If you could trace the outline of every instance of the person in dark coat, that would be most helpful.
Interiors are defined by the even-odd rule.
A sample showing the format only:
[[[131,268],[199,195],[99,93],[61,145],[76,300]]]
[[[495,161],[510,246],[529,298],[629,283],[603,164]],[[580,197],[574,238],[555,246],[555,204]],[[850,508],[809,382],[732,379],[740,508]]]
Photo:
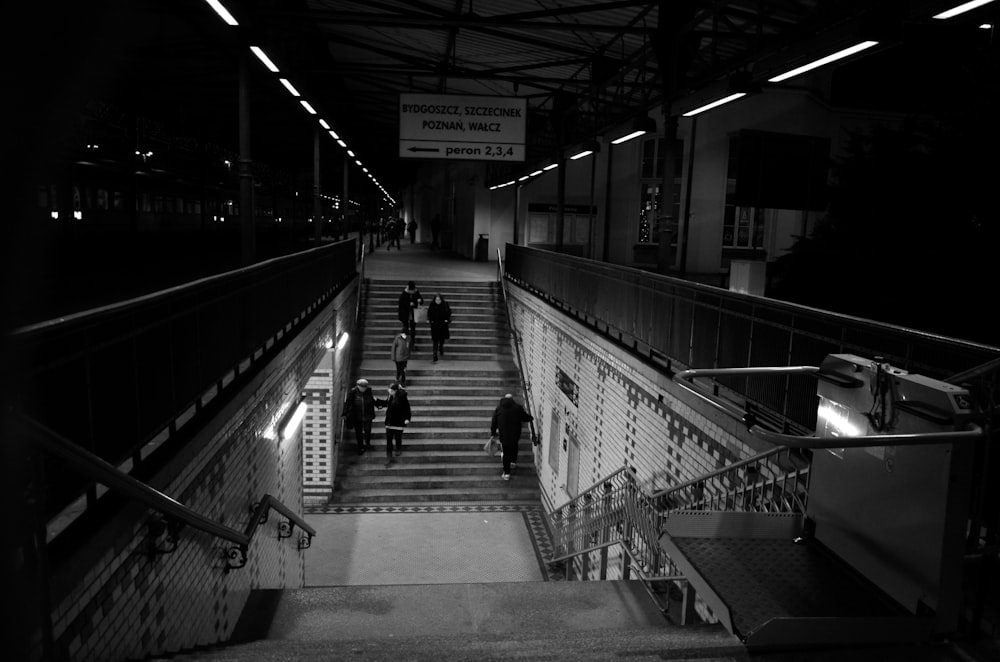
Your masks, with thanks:
[[[410,354],[410,341],[404,328],[393,340],[391,348],[391,358],[394,362],[396,367],[396,381],[405,387],[406,383],[406,369]]]
[[[400,236],[402,235],[404,226],[402,220],[390,219],[387,224],[387,251],[390,251],[394,244],[397,248],[397,250],[401,250],[400,241]]]
[[[442,295],[437,294],[429,305],[427,312],[428,321],[430,325],[431,336],[433,345],[433,361],[437,362],[439,354],[444,357],[444,343],[446,339],[450,338],[450,333],[449,329],[451,313],[450,305],[444,299]]]
[[[409,334],[410,349],[416,349],[415,334],[416,329],[414,317],[414,311],[418,306],[422,305],[424,301],[420,292],[417,288],[414,281],[409,281],[406,288],[401,293],[398,300],[398,319]]]
[[[533,421],[533,417],[519,404],[513,399],[513,395],[508,393],[501,399],[492,416],[490,427],[491,438],[499,436],[502,449],[503,471],[502,476],[503,480],[510,480],[511,471],[517,467],[518,447],[521,433],[522,423]]]
[[[386,438],[386,451],[387,463],[392,462],[394,457],[400,457],[401,451],[403,430],[409,423],[411,419],[411,410],[406,391],[398,382],[393,382],[388,388],[388,398],[376,400],[376,405],[386,408],[385,418]],[[392,450],[395,443],[395,451]]]
[[[367,380],[362,378],[357,380],[356,385],[347,394],[345,401],[342,415],[345,419],[345,424],[355,431],[357,443],[357,451],[359,455],[364,453],[367,448],[371,448],[372,423],[375,417],[375,410],[376,402]]]

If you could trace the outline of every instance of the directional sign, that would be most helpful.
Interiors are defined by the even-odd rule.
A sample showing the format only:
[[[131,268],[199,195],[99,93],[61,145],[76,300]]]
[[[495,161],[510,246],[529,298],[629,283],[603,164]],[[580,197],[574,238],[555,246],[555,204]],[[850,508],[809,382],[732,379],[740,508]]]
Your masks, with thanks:
[[[522,98],[452,95],[400,94],[400,157],[498,161],[525,161],[526,100]]]

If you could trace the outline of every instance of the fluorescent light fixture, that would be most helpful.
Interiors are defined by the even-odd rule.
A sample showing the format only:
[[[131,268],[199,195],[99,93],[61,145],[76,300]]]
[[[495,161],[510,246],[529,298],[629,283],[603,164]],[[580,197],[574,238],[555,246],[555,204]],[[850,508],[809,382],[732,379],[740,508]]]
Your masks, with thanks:
[[[333,130],[331,129],[330,128],[329,133],[334,140],[340,140],[340,139],[339,135]]]
[[[587,149],[569,157],[571,161],[572,160],[577,160],[585,157],[589,155],[593,154],[593,150]]]
[[[319,123],[324,129],[329,130],[330,130],[330,126],[329,125],[325,120],[326,119],[319,119]]]
[[[938,14],[933,16],[934,19],[947,19],[967,12],[990,3],[994,0],[972,0],[972,1],[961,4]]]
[[[356,159],[355,161],[358,166],[362,166],[363,165],[361,161]]]
[[[287,78],[279,78],[279,82],[286,88],[291,95],[299,98],[300,94]]]
[[[337,142],[341,147],[346,149],[347,147],[346,143],[341,139],[340,140],[338,137]]]
[[[362,170],[366,173],[370,172],[369,171],[366,167],[362,167]]]
[[[260,47],[254,46],[250,46],[250,49],[255,55],[271,72],[278,73],[279,71],[278,67],[273,63]]]
[[[356,156],[354,152],[352,150],[348,149],[347,152],[348,156],[352,157],[352,158]]]
[[[548,165],[543,168],[543,171],[548,171],[554,169],[558,167],[558,163],[553,163]]]
[[[739,92],[727,96],[682,114],[685,117],[690,117],[725,104],[747,95],[745,92]]]
[[[347,332],[343,332],[338,340],[337,345],[337,350],[341,350],[346,344],[349,338],[349,334]]]
[[[854,45],[836,52],[807,64],[796,68],[774,77],[768,79],[768,82],[781,82],[788,79],[838,60],[845,58],[877,45],[880,42],[869,40]]]
[[[611,144],[620,144],[645,134],[647,132],[644,130],[637,130],[620,137],[611,141]]]
[[[981,29],[987,30],[991,30],[994,26],[990,23],[984,23],[977,26]]]
[[[515,180],[510,180],[503,185],[506,186],[512,185],[516,183]]]
[[[237,26],[238,23],[228,10],[217,0],[205,0],[208,5],[212,8],[227,25],[233,26]]]
[[[527,175],[523,175],[525,176],[519,177],[517,181],[523,181],[528,179],[530,177]]]
[[[313,115],[318,114],[313,108],[306,100],[302,99],[300,103],[304,108],[307,112]]]
[[[281,439],[286,440],[294,435],[302,421],[306,413],[308,406],[305,401],[300,401],[282,430]]]
[[[529,176],[536,176],[542,174],[543,170],[539,169],[529,174]]]

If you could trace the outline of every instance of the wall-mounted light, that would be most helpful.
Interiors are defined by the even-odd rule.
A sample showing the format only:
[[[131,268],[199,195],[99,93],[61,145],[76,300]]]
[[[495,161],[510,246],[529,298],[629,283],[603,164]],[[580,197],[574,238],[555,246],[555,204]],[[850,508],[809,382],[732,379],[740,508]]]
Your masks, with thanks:
[[[305,416],[308,406],[305,400],[301,400],[292,411],[290,416],[284,421],[281,427],[281,435],[280,440],[284,441],[290,439],[297,432],[298,428]]]
[[[340,336],[337,343],[337,351],[341,350],[347,343],[349,339],[349,335],[345,330]]]

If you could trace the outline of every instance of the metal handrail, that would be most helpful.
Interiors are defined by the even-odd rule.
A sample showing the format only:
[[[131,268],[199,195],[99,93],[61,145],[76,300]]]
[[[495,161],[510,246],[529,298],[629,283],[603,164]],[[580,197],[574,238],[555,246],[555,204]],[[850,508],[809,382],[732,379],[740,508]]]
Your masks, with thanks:
[[[243,532],[221,524],[197,512],[147,484],[138,480],[23,413],[11,408],[8,412],[14,415],[32,431],[36,433],[34,438],[42,449],[68,463],[90,479],[106,486],[184,524],[236,544],[245,552],[259,524],[266,520],[266,515],[270,508],[279,512],[310,535],[315,537],[316,531],[285,505],[270,495],[265,495],[255,508],[251,520]]]
[[[497,281],[499,282],[504,302],[507,321],[513,337],[519,377],[522,389],[525,395],[524,399],[527,413],[531,415],[529,382],[525,379],[522,358],[520,350],[520,340],[510,310],[509,301],[504,280],[503,261],[499,247],[497,250],[498,260]],[[539,441],[533,419],[528,424],[533,445],[538,445]]]
[[[971,424],[964,430],[902,434],[843,436],[796,435],[771,431],[757,424],[752,415],[738,410],[730,403],[722,400],[713,394],[706,392],[688,380],[698,376],[717,376],[729,374],[743,375],[805,373],[816,375],[820,369],[810,366],[785,366],[781,367],[725,368],[705,370],[686,370],[672,376],[675,383],[714,407],[746,425],[748,432],[770,443],[791,448],[810,449],[853,448],[889,446],[923,445],[977,440],[984,435],[984,430],[979,426]]]
[[[761,461],[785,451],[783,447],[776,447],[748,458],[726,466],[703,475],[668,488],[655,492],[650,496],[654,499],[659,499],[667,497],[671,494],[694,486],[724,474],[743,467],[756,464]]]

